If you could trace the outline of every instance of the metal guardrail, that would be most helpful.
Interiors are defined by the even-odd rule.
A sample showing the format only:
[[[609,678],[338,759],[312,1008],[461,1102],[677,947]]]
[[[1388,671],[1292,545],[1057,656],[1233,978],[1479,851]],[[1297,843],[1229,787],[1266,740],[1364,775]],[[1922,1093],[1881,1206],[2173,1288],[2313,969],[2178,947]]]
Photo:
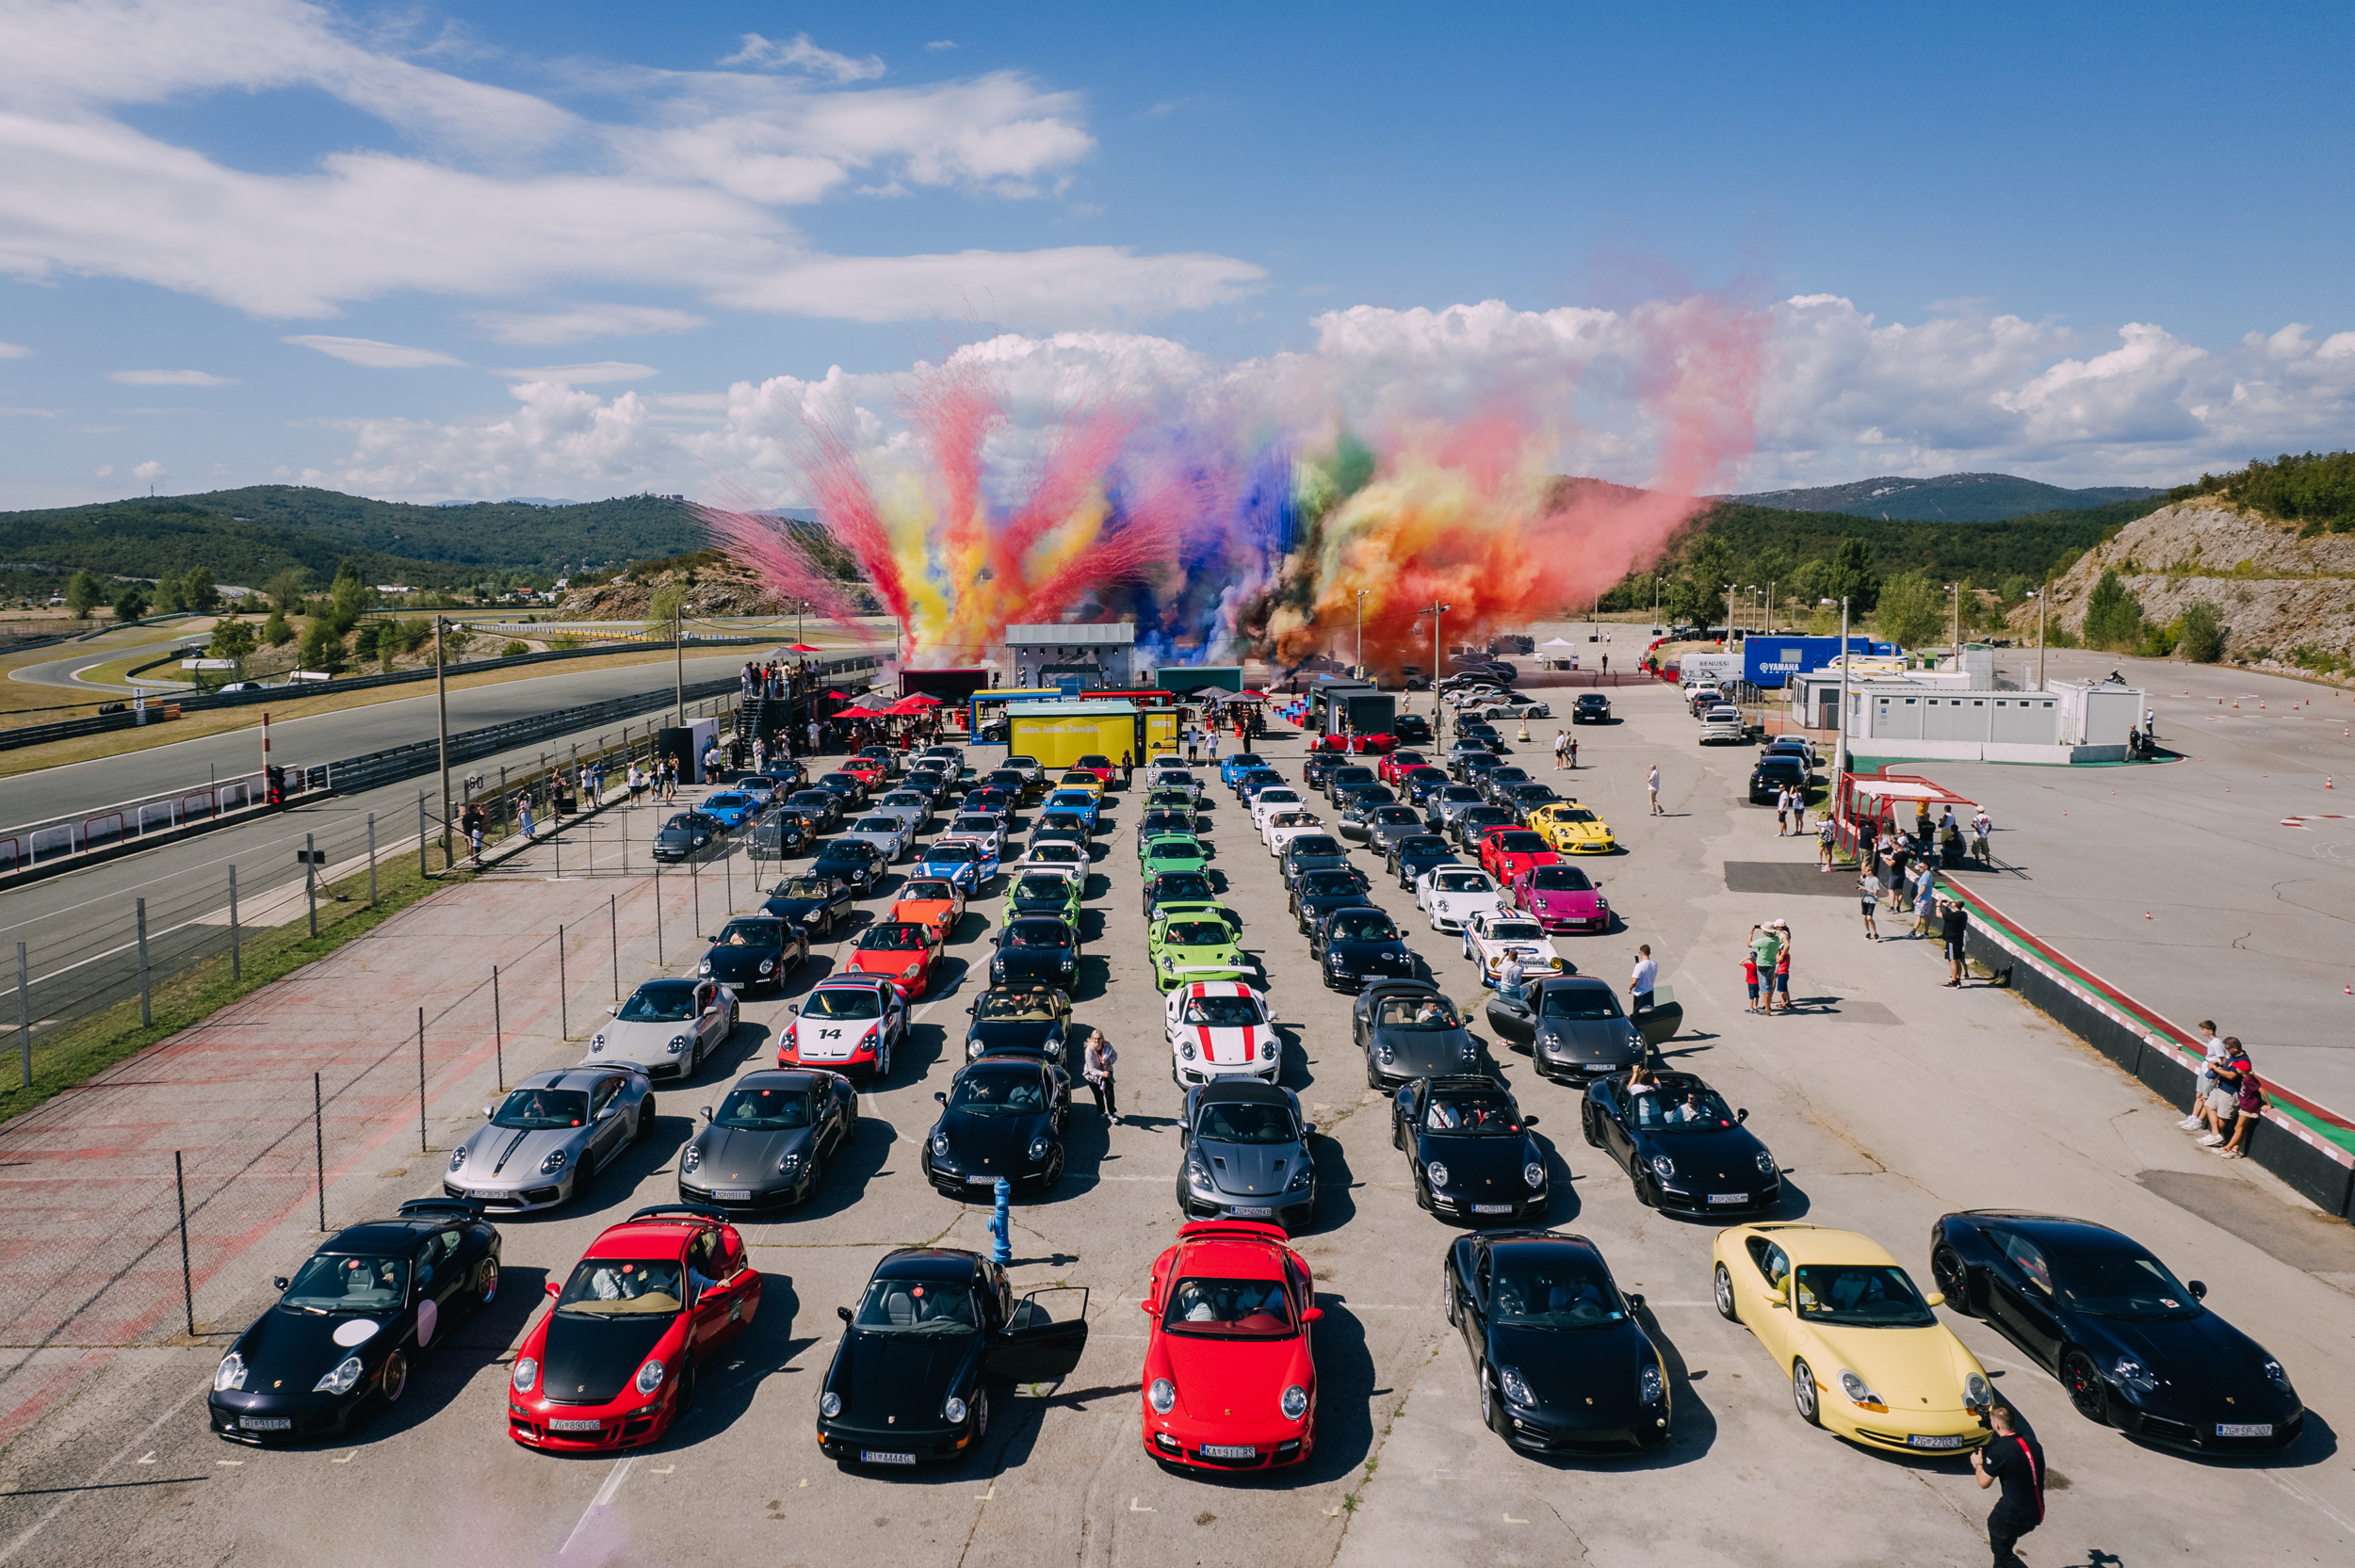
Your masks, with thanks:
[[[209,781],[206,785],[176,788],[124,801],[89,808],[0,832],[0,875],[68,856],[107,849],[152,834],[167,832],[244,810],[265,800],[265,777],[259,770],[225,780]]]

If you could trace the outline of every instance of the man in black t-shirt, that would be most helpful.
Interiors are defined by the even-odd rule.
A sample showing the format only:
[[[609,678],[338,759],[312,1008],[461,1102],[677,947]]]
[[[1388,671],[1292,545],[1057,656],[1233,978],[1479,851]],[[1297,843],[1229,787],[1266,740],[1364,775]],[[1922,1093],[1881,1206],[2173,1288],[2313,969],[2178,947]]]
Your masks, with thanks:
[[[1971,1457],[1979,1488],[2001,1485],[2001,1497],[1987,1518],[1994,1568],[2025,1568],[2014,1548],[2021,1538],[2042,1524],[2044,1513],[2045,1460],[2043,1451],[2032,1430],[2005,1405],[1991,1404],[1988,1414],[1995,1435]]]
[[[1950,964],[1950,979],[1946,983],[1949,988],[1959,988],[1963,982],[1965,942],[1968,926],[1967,909],[1957,898],[1946,897],[1940,900],[1944,953]]]

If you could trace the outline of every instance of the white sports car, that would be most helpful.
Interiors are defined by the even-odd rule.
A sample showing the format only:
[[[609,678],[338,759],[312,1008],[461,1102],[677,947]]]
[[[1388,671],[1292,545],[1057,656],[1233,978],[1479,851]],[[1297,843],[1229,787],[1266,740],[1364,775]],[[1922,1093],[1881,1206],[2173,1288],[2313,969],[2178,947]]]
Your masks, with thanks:
[[[1030,847],[1010,869],[1017,876],[1032,870],[1052,871],[1078,877],[1084,881],[1089,861],[1087,851],[1076,844],[1065,842],[1048,842]]]
[[[1285,846],[1303,833],[1326,832],[1319,817],[1314,812],[1302,809],[1273,814],[1267,820],[1262,836],[1271,855],[1280,857]]]
[[[1250,808],[1255,832],[1264,832],[1266,818],[1279,811],[1302,808],[1306,803],[1297,789],[1289,785],[1271,785],[1253,798]]]
[[[1170,993],[1165,1005],[1167,1037],[1173,1053],[1173,1080],[1182,1087],[1204,1084],[1221,1077],[1247,1075],[1274,1084],[1281,1066],[1282,1043],[1275,1026],[1276,1015],[1260,992],[1242,981],[1201,981],[1178,986]]]
[[[1502,896],[1493,879],[1485,870],[1457,865],[1437,866],[1419,877],[1415,883],[1415,905],[1428,915],[1433,929],[1447,932],[1461,932],[1472,916],[1494,913],[1502,907]]]
[[[1565,972],[1565,963],[1539,924],[1515,911],[1496,911],[1474,915],[1463,929],[1464,955],[1479,966],[1483,986],[1496,987],[1508,952],[1519,956],[1525,978]]]

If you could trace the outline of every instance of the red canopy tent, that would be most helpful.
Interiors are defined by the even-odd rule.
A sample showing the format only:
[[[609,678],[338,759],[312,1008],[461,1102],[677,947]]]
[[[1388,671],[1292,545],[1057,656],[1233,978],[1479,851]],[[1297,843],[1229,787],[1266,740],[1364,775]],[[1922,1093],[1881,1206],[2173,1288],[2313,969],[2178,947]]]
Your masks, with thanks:
[[[885,716],[883,712],[867,708],[861,705],[853,705],[839,710],[832,717],[853,719],[872,719]]]
[[[924,704],[912,699],[902,699],[882,711],[885,716],[898,717],[912,717],[920,715],[926,711]]]
[[[818,647],[798,642],[788,646],[788,651],[798,654],[806,654],[823,651]]]
[[[929,693],[918,692],[911,694],[901,700],[903,703],[913,703],[919,707],[928,707],[941,704],[943,700]]]

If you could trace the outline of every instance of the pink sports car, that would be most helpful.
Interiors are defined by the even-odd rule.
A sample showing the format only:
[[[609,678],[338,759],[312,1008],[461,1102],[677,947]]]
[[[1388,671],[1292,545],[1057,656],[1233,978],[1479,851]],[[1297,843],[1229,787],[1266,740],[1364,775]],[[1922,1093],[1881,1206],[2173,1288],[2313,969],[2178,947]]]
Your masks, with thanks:
[[[1535,865],[1519,872],[1509,884],[1508,902],[1534,919],[1547,931],[1608,931],[1611,922],[1609,905],[1582,868],[1560,863]]]

